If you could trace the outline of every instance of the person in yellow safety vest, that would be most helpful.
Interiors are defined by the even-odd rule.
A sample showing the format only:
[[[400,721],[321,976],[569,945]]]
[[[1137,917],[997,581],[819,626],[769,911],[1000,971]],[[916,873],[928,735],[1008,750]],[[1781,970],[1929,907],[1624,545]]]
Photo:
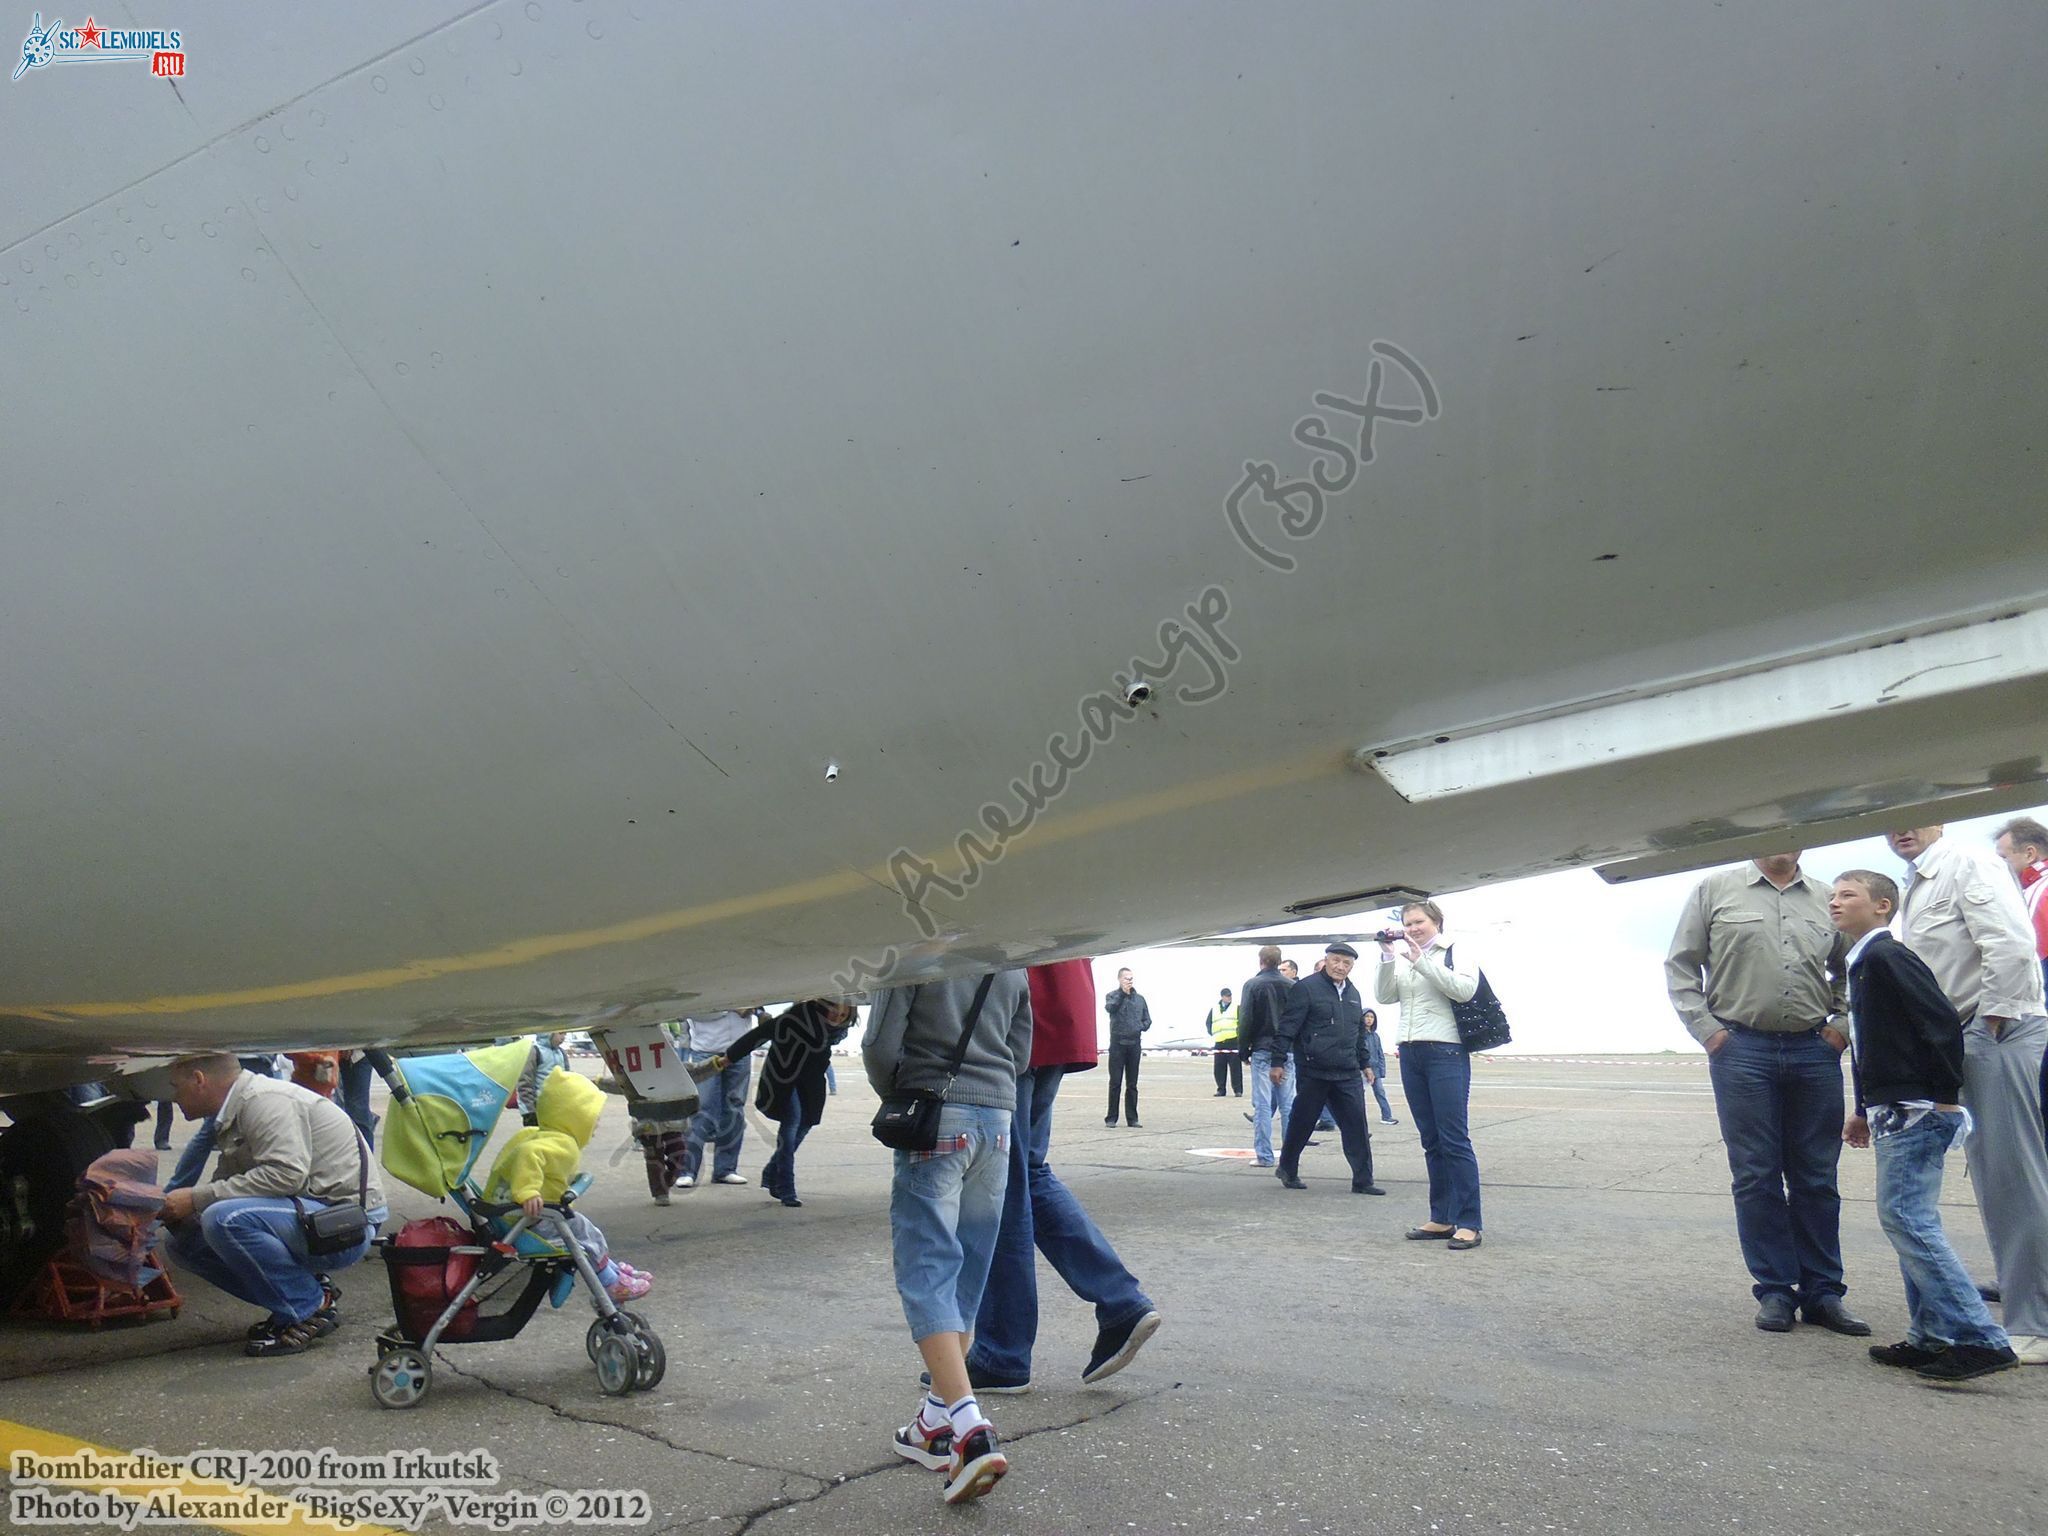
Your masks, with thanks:
[[[1205,1021],[1205,1029],[1212,1039],[1212,1053],[1217,1097],[1226,1097],[1226,1077],[1237,1096],[1244,1096],[1242,1057],[1238,1049],[1239,1015],[1230,988],[1221,989],[1218,1002],[1209,1012]]]

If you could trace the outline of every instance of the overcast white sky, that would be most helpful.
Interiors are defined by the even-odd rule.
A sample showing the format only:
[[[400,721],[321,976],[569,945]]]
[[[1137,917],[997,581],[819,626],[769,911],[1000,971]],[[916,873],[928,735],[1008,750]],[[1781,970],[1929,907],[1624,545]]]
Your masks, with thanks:
[[[1697,1051],[1664,994],[1662,965],[1681,902],[1701,876],[1696,872],[1610,887],[1589,869],[1508,882],[1443,898],[1449,937],[1472,941],[1507,1011],[1515,1036],[1508,1051],[1529,1054]],[[1221,985],[1237,991],[1256,968],[1254,948],[1149,949],[1098,958],[1095,969],[1100,991],[1112,987],[1118,966],[1131,966],[1156,1020],[1147,1045],[1202,1036],[1204,1017]],[[1842,869],[1866,867],[1898,875],[1904,866],[1879,837],[1809,851],[1802,860],[1807,872],[1831,880]],[[1997,828],[2016,814],[2048,820],[2048,810],[2038,810],[1951,824],[1945,836],[1989,846]],[[1323,932],[1377,927],[1378,912],[1321,920],[1292,927]],[[1373,955],[1363,949],[1354,977],[1371,1003]],[[1309,944],[1285,950],[1306,973],[1322,950]],[[1392,1024],[1398,1009],[1380,1008],[1383,1029]],[[1106,1040],[1106,1015],[1098,1023]]]

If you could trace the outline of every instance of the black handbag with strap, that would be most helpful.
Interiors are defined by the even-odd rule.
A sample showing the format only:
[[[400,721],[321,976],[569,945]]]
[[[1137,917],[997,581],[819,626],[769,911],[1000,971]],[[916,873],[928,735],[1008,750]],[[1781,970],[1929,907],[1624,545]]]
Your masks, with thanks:
[[[368,1158],[363,1136],[357,1129],[356,1142],[359,1159],[359,1186],[356,1201],[343,1200],[307,1207],[306,1200],[311,1197],[291,1196],[309,1255],[327,1256],[348,1251],[362,1244],[371,1233],[367,1204]],[[308,1130],[310,1147],[310,1108]]]
[[[1510,1043],[1511,1031],[1503,1008],[1482,969],[1474,996],[1464,1002],[1451,1001],[1450,1005],[1463,1047],[1469,1054],[1485,1051]],[[1451,966],[1454,946],[1445,946],[1445,967]]]
[[[940,1116],[947,1093],[959,1071],[994,978],[992,973],[983,976],[964,1022],[961,1035],[949,1059],[944,1087],[936,1092],[927,1089],[901,1090],[884,1097],[871,1123],[871,1132],[878,1142],[901,1151],[928,1152],[936,1148]]]

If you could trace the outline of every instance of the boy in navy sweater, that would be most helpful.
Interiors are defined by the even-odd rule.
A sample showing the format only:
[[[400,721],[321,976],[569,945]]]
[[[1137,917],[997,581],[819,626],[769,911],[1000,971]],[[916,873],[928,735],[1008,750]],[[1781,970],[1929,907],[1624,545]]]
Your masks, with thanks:
[[[1899,1257],[1911,1316],[1906,1341],[1869,1350],[1879,1364],[1910,1369],[1935,1385],[1951,1385],[2018,1366],[2019,1360],[1944,1235],[1938,1207],[1945,1153],[1969,1123],[1960,1103],[1964,1058],[1961,1021],[1924,961],[1885,929],[1898,907],[1899,891],[1889,876],[1853,869],[1838,877],[1828,906],[1834,926],[1852,943],[1847,959],[1856,1107],[1842,1134],[1851,1147],[1875,1147],[1879,1220]]]

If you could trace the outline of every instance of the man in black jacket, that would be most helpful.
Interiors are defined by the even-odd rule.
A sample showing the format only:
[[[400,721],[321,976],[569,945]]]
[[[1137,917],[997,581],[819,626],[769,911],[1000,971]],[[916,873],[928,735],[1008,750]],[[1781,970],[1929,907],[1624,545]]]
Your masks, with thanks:
[[[1110,1019],[1108,1106],[1105,1126],[1116,1126],[1120,1091],[1124,1096],[1127,1126],[1138,1129],[1138,1078],[1142,1055],[1141,1034],[1150,1029],[1151,1021],[1147,999],[1135,991],[1133,974],[1128,967],[1118,971],[1118,987],[1105,997],[1105,1009]]]
[[[1963,1022],[1924,960],[1885,930],[1899,903],[1896,883],[1880,873],[1854,869],[1838,877],[1829,901],[1830,919],[1852,946],[1847,957],[1856,1110],[1842,1136],[1851,1147],[1876,1147],[1878,1218],[1899,1257],[1911,1314],[1907,1340],[1869,1350],[1878,1364],[1911,1369],[1938,1385],[1953,1384],[2020,1365],[2006,1333],[1994,1322],[1942,1229],[1938,1206],[1945,1153],[1965,1124],[1960,1102],[1964,1071]]]
[[[1290,989],[1273,1047],[1275,1058],[1291,1050],[1297,1059],[1297,1092],[1275,1174],[1287,1189],[1305,1189],[1298,1175],[1298,1160],[1326,1103],[1335,1117],[1352,1174],[1352,1193],[1385,1194],[1373,1181],[1372,1155],[1364,1101],[1363,1074],[1369,1060],[1362,1019],[1362,997],[1348,978],[1358,954],[1341,940],[1326,947],[1324,965]]]
[[[1251,1082],[1253,1109],[1246,1117],[1254,1126],[1254,1165],[1268,1169],[1276,1165],[1271,1130],[1277,1114],[1283,1141],[1295,1094],[1295,1072],[1290,1058],[1283,1052],[1275,1053],[1274,1044],[1290,985],[1280,968],[1283,963],[1278,946],[1265,945],[1257,952],[1261,968],[1242,988],[1239,1010],[1239,1049],[1244,1056]]]

